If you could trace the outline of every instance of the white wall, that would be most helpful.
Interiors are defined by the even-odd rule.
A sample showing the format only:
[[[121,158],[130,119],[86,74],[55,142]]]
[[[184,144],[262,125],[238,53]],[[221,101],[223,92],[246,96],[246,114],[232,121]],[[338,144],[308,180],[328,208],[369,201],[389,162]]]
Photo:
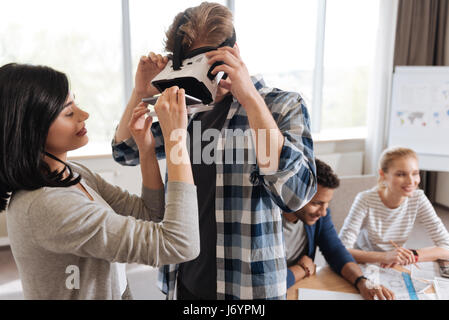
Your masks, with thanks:
[[[330,165],[335,172],[340,176],[351,176],[364,174],[363,173],[364,149],[365,145],[364,139],[351,139],[353,140],[333,141],[327,141],[315,142],[315,153],[316,157]]]

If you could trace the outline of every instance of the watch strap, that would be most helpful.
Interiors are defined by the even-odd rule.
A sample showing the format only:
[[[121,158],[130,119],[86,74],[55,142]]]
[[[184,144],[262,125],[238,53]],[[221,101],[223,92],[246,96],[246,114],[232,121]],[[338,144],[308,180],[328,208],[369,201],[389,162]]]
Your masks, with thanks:
[[[363,279],[368,280],[367,277],[366,277],[363,275],[359,276],[354,282],[354,285],[357,290],[358,288],[357,286],[359,282]]]

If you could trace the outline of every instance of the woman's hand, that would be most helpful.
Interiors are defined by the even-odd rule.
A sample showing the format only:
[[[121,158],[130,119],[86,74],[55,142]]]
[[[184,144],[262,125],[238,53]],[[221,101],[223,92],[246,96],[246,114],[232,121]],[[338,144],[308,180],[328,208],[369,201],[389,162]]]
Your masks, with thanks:
[[[178,142],[178,141],[175,137],[186,133],[187,125],[187,112],[185,100],[185,90],[175,86],[165,90],[158,99],[155,105],[155,111],[159,120],[165,143]]]
[[[151,85],[151,82],[155,76],[161,72],[165,67],[169,59],[165,55],[164,57],[159,54],[157,55],[151,51],[148,56],[141,56],[137,69],[135,77],[135,89],[136,93],[140,98],[145,97],[149,97],[159,93],[159,92],[155,87]]]
[[[396,264],[401,265],[407,265],[411,264],[415,262],[415,259],[412,251],[409,250],[401,247],[400,247],[390,251],[384,253],[384,258],[381,262],[381,267],[386,268],[391,268],[395,266]]]
[[[303,268],[306,273],[306,276],[304,277],[308,277],[315,274],[316,272],[316,266],[311,258],[306,255],[303,255],[299,260],[297,263],[299,265]]]
[[[133,110],[132,116],[130,121],[128,125],[129,130],[135,141],[139,149],[140,154],[146,154],[155,155],[155,140],[151,131],[152,117],[148,116],[145,120],[145,115],[148,111],[147,105],[142,102]]]
[[[158,99],[155,105],[155,111],[158,117],[164,140],[168,178],[168,181],[175,181],[186,182],[190,184],[194,183],[189,154],[187,148],[187,112],[185,100],[185,91],[175,86],[165,90]]]

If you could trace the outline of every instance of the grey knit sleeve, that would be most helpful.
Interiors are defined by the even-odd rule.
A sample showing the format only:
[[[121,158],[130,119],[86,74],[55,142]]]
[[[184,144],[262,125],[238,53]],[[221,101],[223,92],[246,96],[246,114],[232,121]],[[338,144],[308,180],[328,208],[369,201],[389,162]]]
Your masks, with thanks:
[[[165,216],[161,223],[157,223],[137,219],[131,216],[118,215],[114,211],[98,202],[91,201],[80,191],[74,187],[66,188],[49,188],[30,205],[28,214],[33,239],[36,244],[55,253],[67,253],[85,257],[93,257],[113,262],[137,263],[158,266],[166,264],[178,263],[194,259],[199,253],[198,209],[196,187],[191,184],[180,182],[167,182],[167,202],[165,206]]]
[[[93,172],[86,167],[78,163],[72,163],[75,165],[75,169],[80,173],[89,186],[95,190],[111,207],[117,214],[128,216],[132,216],[138,219],[160,222],[164,218],[165,202],[165,196],[163,188],[157,190],[149,189],[142,185],[141,193],[140,197],[130,193],[128,191],[109,183],[98,174]]]

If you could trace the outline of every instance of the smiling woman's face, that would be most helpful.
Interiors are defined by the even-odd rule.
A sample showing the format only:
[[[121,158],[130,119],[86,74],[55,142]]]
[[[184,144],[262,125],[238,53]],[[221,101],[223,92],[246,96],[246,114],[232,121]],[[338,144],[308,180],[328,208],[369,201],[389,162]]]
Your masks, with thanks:
[[[403,158],[396,159],[389,167],[387,172],[380,171],[381,176],[383,176],[386,185],[390,190],[390,191],[399,196],[411,196],[416,189],[417,189],[420,182],[419,168],[417,159],[414,157],[401,157]]]
[[[69,94],[68,98],[67,98],[63,109],[55,120],[50,126],[46,142],[46,146],[45,148],[48,153],[55,155],[63,154],[69,151],[77,149],[87,144],[88,141],[87,132],[84,121],[89,118],[89,114],[78,108],[75,103],[73,94]]]

